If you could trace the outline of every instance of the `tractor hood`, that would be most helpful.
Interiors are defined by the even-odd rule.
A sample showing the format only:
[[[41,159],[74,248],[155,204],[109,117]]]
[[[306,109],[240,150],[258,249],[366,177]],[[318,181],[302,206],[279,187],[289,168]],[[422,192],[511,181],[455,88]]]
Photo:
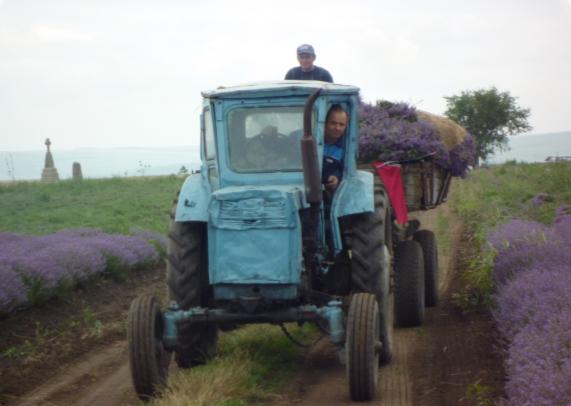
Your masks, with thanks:
[[[234,299],[244,295],[245,285],[274,285],[272,289],[267,291],[276,298],[291,299],[295,297],[302,269],[302,257],[301,226],[298,212],[302,205],[303,194],[298,186],[285,186],[277,187],[268,186],[264,187],[230,187],[213,192],[209,206],[208,242],[209,246],[209,275],[216,299]]]
[[[295,218],[298,212],[303,206],[303,193],[300,187],[295,185],[287,185],[283,186],[257,186],[229,187],[221,189],[212,193],[211,201],[209,207],[209,219],[217,227],[237,229],[264,228],[279,226],[290,227],[291,214]]]

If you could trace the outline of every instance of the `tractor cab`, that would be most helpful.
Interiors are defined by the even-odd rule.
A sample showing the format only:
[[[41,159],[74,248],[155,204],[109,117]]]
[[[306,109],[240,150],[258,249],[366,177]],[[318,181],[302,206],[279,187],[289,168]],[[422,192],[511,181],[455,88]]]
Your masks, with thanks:
[[[354,164],[346,170],[355,170],[356,143],[358,130],[357,107],[359,89],[355,87],[318,82],[300,81],[284,81],[225,88],[203,93],[202,130],[202,150],[203,170],[207,170],[208,180],[213,190],[231,186],[266,185],[303,185],[303,171],[300,146],[303,133],[304,107],[309,96],[316,91],[320,90],[320,97],[315,101],[311,114],[311,131],[316,140],[319,164],[322,157],[325,119],[329,108],[335,104],[341,105],[350,117],[346,138],[347,163]]]
[[[356,170],[358,126],[358,87],[306,81],[284,81],[225,88],[203,93],[203,108],[201,117],[202,163],[201,177],[189,177],[182,189],[176,210],[175,221],[201,221],[207,223],[209,276],[216,300],[236,300],[255,291],[256,295],[265,299],[297,300],[311,289],[301,283],[303,274],[314,266],[313,274],[327,272],[335,255],[343,251],[343,241],[337,218],[373,210],[373,183],[372,174]],[[322,201],[321,168],[323,160],[324,132],[327,113],[333,105],[338,105],[346,111],[349,118],[346,134],[342,138],[344,153],[343,179],[326,210]],[[304,138],[312,140],[310,148],[302,147]],[[315,94],[310,106],[307,98]]]

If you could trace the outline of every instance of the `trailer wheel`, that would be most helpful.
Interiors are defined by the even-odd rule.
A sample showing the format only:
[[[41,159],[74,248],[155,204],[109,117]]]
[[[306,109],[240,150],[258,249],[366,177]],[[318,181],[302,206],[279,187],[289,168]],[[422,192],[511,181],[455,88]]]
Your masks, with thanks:
[[[346,357],[347,355],[346,369],[351,399],[355,401],[365,401],[374,399],[377,390],[379,362],[379,350],[382,345],[380,341],[380,321],[378,304],[375,295],[366,293],[357,293],[352,296],[348,315],[347,324]]]
[[[141,400],[147,400],[157,394],[166,384],[171,353],[165,350],[162,343],[163,329],[163,317],[155,298],[149,295],[144,295],[136,298],[131,304],[128,316],[128,327],[127,331],[129,358],[131,374],[136,393]]]
[[[197,306],[208,306],[211,295],[208,279],[207,239],[206,224],[201,222],[174,222],[174,207],[171,213],[171,222],[167,252],[167,280],[169,299],[176,302],[180,308],[185,310]],[[212,324],[192,324],[182,322],[177,325],[178,333],[178,344],[174,354],[178,367],[187,368],[205,363],[215,355],[217,339],[217,326]]]
[[[425,295],[424,272],[424,265],[422,249],[420,245],[415,241],[407,240],[398,243],[395,249],[395,276],[396,294],[395,298],[396,316],[397,325],[404,327],[418,326],[422,324],[424,319]]]
[[[413,239],[421,245],[423,253],[425,278],[425,303],[426,307],[432,307],[438,305],[439,295],[439,278],[438,251],[436,238],[433,232],[429,230],[420,230],[413,235]]]

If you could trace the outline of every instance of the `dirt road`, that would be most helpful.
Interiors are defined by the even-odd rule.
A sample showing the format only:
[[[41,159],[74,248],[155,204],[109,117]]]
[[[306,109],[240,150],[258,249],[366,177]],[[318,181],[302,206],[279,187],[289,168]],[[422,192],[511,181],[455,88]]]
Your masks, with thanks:
[[[129,367],[126,356],[127,346],[125,341],[119,341],[101,350],[88,355],[74,364],[69,366],[62,372],[46,382],[28,394],[20,401],[13,404],[21,406],[44,405],[72,405],[76,406],[99,405],[139,405],[137,398],[132,388]]]
[[[382,368],[380,374],[380,389],[378,399],[368,404],[388,406],[445,405],[476,405],[481,401],[497,397],[501,392],[503,375],[500,360],[493,352],[489,317],[483,314],[474,313],[462,314],[450,299],[463,288],[463,283],[458,277],[458,265],[462,247],[460,228],[457,223],[449,220],[449,232],[452,236],[450,252],[456,252],[454,256],[440,254],[441,302],[438,307],[427,309],[426,321],[423,327],[395,330],[395,351],[392,363]],[[126,342],[121,340],[87,354],[24,396],[14,400],[10,405],[135,405],[139,404],[132,388],[126,354]],[[309,350],[302,371],[290,387],[295,389],[283,394],[275,405],[350,405],[344,367],[340,365],[335,349],[327,340],[322,340]],[[436,229],[436,210],[418,215],[424,228]],[[448,210],[445,206],[437,210]]]
[[[443,211],[448,223],[449,246],[439,252],[441,302],[439,306],[427,309],[425,322],[422,327],[395,330],[393,359],[390,364],[381,368],[378,397],[371,405],[396,406],[433,406],[480,405],[484,402],[501,396],[503,375],[501,360],[494,350],[489,315],[475,313],[463,314],[453,302],[453,297],[464,289],[464,283],[459,275],[464,245],[461,226],[453,217],[447,206],[443,205],[436,210],[414,214],[421,222],[424,229],[437,230],[438,213]],[[278,405],[294,404],[301,406],[340,405],[359,404],[349,399],[344,367],[340,366],[334,347],[325,342],[308,354],[303,372],[297,379],[297,393],[287,395]]]

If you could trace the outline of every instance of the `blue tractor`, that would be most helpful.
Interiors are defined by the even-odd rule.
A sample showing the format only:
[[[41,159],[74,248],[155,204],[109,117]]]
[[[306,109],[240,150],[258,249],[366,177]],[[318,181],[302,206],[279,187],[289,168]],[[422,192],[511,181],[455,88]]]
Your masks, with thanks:
[[[186,178],[173,207],[167,258],[167,280],[170,305],[163,312],[153,296],[142,296],[134,300],[129,313],[128,334],[131,370],[135,389],[141,400],[150,398],[166,383],[168,366],[173,353],[178,367],[186,368],[206,363],[215,353],[219,328],[251,323],[313,322],[327,332],[346,364],[350,395],[353,400],[369,400],[376,396],[379,365],[390,361],[392,355],[394,314],[399,325],[419,325],[423,320],[425,302],[424,249],[428,245],[430,259],[435,260],[433,234],[415,242],[409,229],[400,232],[393,225],[390,205],[384,186],[369,170],[359,170],[357,163],[359,127],[359,91],[358,87],[310,81],[280,81],[224,88],[204,92],[201,119],[201,171]],[[344,162],[342,181],[333,195],[325,193],[321,180],[325,124],[328,110],[338,104],[348,114],[349,120],[343,140]]]

